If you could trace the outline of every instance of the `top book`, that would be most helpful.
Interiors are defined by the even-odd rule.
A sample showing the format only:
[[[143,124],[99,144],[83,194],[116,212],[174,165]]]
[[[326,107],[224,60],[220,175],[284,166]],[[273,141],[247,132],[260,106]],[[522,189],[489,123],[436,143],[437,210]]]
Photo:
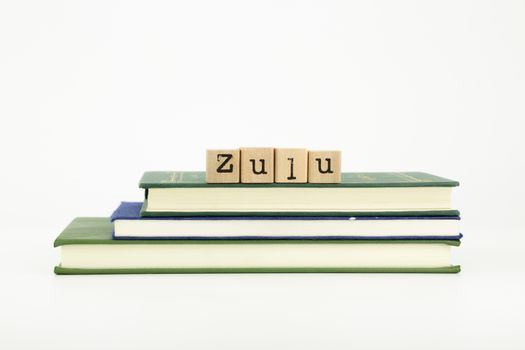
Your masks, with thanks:
[[[457,211],[451,210],[451,196],[452,188],[460,184],[456,181],[421,172],[387,172],[341,173],[341,183],[302,183],[294,184],[284,183],[250,184],[237,183],[233,184],[207,183],[205,172],[196,172],[153,171],[144,173],[140,181],[140,187],[146,189],[146,200],[142,212],[142,216],[187,215],[240,215],[247,213],[254,215],[307,215],[314,213],[324,215],[386,215],[417,214],[434,215],[458,215]]]

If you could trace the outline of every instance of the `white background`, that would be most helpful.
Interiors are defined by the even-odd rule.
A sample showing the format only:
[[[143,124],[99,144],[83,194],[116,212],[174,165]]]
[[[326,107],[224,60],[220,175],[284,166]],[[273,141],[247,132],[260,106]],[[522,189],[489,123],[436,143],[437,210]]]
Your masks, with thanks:
[[[524,156],[525,96],[525,1],[115,1],[0,1],[0,134],[2,183],[0,257],[0,347],[4,349],[31,348],[80,349],[84,348],[275,349],[351,348],[524,348],[525,294]],[[454,258],[464,269],[459,275],[365,275],[361,274],[279,275],[54,276],[52,269],[59,259],[58,250],[51,247],[55,236],[76,216],[108,216],[121,200],[140,200],[143,195],[136,185],[144,170],[204,170],[206,147],[285,146],[343,150],[343,171],[385,171],[422,170],[461,181],[453,202],[462,213],[464,239]]]

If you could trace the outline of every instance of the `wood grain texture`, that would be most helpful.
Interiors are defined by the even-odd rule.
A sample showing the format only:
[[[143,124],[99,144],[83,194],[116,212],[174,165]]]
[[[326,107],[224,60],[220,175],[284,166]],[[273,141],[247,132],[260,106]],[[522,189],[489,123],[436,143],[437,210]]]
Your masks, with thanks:
[[[274,161],[275,165],[275,183],[307,183],[308,175],[307,169],[308,165],[308,153],[307,149],[295,148],[275,148],[275,157]]]
[[[308,183],[341,183],[341,151],[308,151]]]
[[[240,183],[240,150],[238,149],[223,150],[207,150],[206,179],[206,183]]]
[[[241,148],[240,152],[241,154],[241,183],[274,183],[274,148]]]

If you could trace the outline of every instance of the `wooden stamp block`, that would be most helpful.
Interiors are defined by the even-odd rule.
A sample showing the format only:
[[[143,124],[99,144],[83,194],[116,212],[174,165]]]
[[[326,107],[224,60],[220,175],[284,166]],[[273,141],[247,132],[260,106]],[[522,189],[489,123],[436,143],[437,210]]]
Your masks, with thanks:
[[[341,151],[308,151],[308,183],[341,183]]]
[[[239,183],[240,179],[240,153],[239,148],[235,150],[207,150],[206,183]]]
[[[241,183],[274,183],[274,148],[241,148]]]
[[[307,172],[308,160],[308,153],[306,149],[292,148],[275,148],[275,183],[306,183],[308,174]]]

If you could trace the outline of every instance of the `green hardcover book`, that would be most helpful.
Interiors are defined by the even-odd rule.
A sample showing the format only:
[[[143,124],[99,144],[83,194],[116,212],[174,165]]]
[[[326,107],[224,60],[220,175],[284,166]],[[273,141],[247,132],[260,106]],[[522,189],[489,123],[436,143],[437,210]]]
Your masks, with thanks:
[[[206,184],[204,172],[179,172],[157,171],[144,173],[139,186],[145,189],[145,199],[141,216],[237,216],[241,215],[262,216],[457,216],[460,212],[451,208],[451,198],[452,188],[459,185],[458,182],[426,173],[416,172],[343,173],[341,184],[284,184],[280,183],[264,184]]]
[[[455,273],[461,271],[459,266],[450,264],[450,254],[451,248],[460,244],[459,240],[298,240],[290,241],[272,240],[114,240],[112,236],[113,228],[108,218],[95,218],[76,218],[56,239],[54,245],[61,248],[61,263],[54,268],[56,274],[112,274],[207,273],[312,272],[384,272]]]

